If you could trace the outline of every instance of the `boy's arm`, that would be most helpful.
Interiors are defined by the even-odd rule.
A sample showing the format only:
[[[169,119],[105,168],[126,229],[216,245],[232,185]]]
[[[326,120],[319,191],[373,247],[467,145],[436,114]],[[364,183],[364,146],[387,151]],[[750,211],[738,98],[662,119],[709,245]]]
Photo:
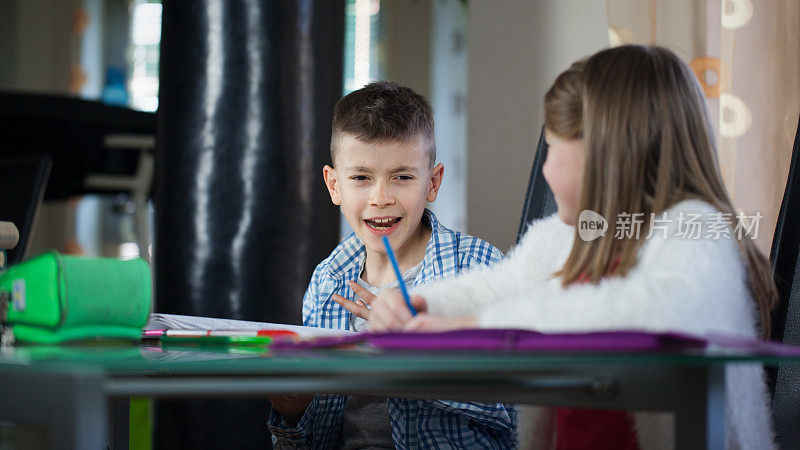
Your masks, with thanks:
[[[454,423],[461,423],[458,430],[450,429],[450,438],[460,443],[459,447],[467,447],[469,442],[484,441],[493,441],[497,448],[516,448],[517,441],[518,412],[515,406],[498,403],[470,402],[461,402],[445,400],[433,400],[422,402],[429,407],[439,411],[443,414],[443,423],[453,423],[451,417],[455,416],[459,419]],[[447,434],[447,429],[443,426],[442,430]]]
[[[295,426],[291,424],[273,407],[270,412],[267,426],[273,437],[273,448],[326,449],[335,449],[341,445],[342,414],[346,397],[339,395],[316,395]]]
[[[324,270],[322,263],[315,268],[308,287],[304,295],[302,306],[302,324],[305,326],[319,326],[318,313],[319,310],[318,305],[319,285],[321,281],[321,274]]]
[[[565,224],[555,215],[532,224],[518,245],[514,247],[506,258],[489,267],[483,266],[469,268],[453,278],[435,281],[413,288],[412,294],[421,296],[426,300],[427,311],[432,314],[448,317],[474,316],[486,306],[530,290],[550,280],[563,263],[571,246],[574,232],[573,228]]]

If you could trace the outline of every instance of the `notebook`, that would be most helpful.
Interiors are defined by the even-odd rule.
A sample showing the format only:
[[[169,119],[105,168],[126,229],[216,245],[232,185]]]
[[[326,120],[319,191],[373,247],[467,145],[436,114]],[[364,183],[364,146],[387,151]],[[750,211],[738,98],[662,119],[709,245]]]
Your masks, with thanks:
[[[168,330],[231,330],[248,331],[271,330],[284,330],[293,331],[302,339],[322,337],[355,335],[353,331],[273,323],[204,317],[198,316],[152,313],[144,330],[155,330],[159,329]]]

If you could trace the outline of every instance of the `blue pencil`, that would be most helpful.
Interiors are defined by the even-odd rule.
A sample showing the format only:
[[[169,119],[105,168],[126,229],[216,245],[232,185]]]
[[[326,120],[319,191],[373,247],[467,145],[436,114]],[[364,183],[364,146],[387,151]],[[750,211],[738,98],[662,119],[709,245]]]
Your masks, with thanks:
[[[399,285],[401,292],[408,307],[412,315],[414,316],[418,313],[412,305],[410,298],[397,261],[393,252],[390,245],[388,238],[385,236],[383,236],[383,242],[386,248],[388,256],[391,262],[398,280]]]

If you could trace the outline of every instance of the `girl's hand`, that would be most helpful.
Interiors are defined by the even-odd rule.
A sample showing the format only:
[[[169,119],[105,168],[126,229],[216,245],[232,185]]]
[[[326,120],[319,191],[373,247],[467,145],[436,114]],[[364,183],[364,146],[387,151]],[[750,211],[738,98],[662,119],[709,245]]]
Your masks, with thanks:
[[[364,287],[353,281],[348,281],[347,283],[355,293],[357,297],[355,301],[349,300],[338,294],[333,294],[332,299],[343,307],[348,311],[353,314],[364,319],[368,319],[370,312],[369,307],[375,299],[376,297]]]
[[[412,318],[403,329],[403,331],[412,331],[416,332],[423,331],[432,332],[443,331],[447,331],[466,328],[478,328],[478,320],[474,317],[458,317],[450,318],[422,313]]]
[[[402,295],[398,289],[392,289],[383,293],[377,298],[373,300],[371,309],[368,320],[369,321],[370,331],[377,332],[399,331],[403,329],[406,325],[413,317]],[[419,296],[413,296],[410,301],[419,314],[427,311],[427,304],[423,298]]]

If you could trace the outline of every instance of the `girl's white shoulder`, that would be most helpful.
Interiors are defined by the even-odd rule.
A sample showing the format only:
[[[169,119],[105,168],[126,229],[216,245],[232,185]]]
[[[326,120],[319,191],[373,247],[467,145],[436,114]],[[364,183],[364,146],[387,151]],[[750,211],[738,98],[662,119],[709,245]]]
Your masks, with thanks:
[[[664,212],[670,217],[676,217],[681,215],[690,214],[712,215],[720,212],[714,206],[707,202],[695,199],[688,199],[678,202],[669,208]]]
[[[534,251],[538,253],[544,252],[547,249],[559,249],[571,244],[574,237],[574,227],[566,224],[559,218],[558,213],[553,215],[531,222],[526,231],[516,246],[510,252],[527,251]]]
[[[669,256],[679,259],[695,259],[695,261],[707,261],[709,265],[722,266],[730,265],[738,267],[741,263],[739,252],[731,225],[731,221],[736,219],[720,212],[716,207],[705,201],[691,199],[678,202],[663,212],[655,215],[651,224],[650,236],[642,249],[641,261],[646,261],[658,255]]]
[[[674,240],[675,236],[701,235],[705,235],[709,229],[720,229],[725,222],[730,223],[732,218],[723,214],[713,205],[705,201],[693,199],[687,199],[677,203],[662,212],[653,214],[649,235],[660,239],[653,240]]]

